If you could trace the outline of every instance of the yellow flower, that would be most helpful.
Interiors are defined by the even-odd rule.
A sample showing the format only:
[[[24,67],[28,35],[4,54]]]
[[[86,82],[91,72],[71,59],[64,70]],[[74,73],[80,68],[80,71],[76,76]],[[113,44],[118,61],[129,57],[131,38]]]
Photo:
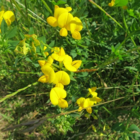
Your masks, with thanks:
[[[76,71],[77,71],[77,70],[80,66],[82,62],[83,61],[79,60],[72,61],[72,58],[68,55],[66,55],[64,61],[63,59],[63,63],[66,69],[73,72]]]
[[[27,40],[29,40],[31,37],[33,40],[34,46],[39,46],[40,45],[40,41],[37,39],[37,35],[36,34],[28,35],[30,34],[26,34],[24,35]]]
[[[77,103],[79,107],[78,111],[80,111],[84,108],[86,108],[86,111],[91,114],[92,112],[92,110],[91,105],[92,107],[94,103],[90,100],[90,98],[85,99],[84,97],[80,97],[76,102]]]
[[[92,96],[91,101],[95,104],[102,101],[102,99],[98,97],[93,97]]]
[[[97,92],[95,92],[97,88],[98,87],[93,87],[88,89],[90,94],[94,97],[97,97]]]
[[[48,24],[52,26],[53,27],[54,27],[58,26],[58,22],[57,24],[59,16],[64,13],[67,13],[73,9],[70,7],[64,8],[58,7],[60,6],[55,5],[54,14],[54,16],[51,16],[47,18],[47,20]]]
[[[68,85],[70,82],[70,78],[68,74],[64,71],[59,71],[55,73],[55,78],[53,82],[55,84],[61,83],[63,85]]]
[[[53,61],[52,57],[50,55],[47,60],[38,60],[38,62],[41,67],[45,65],[50,66],[52,65]]]
[[[25,38],[21,41],[20,41],[18,45],[16,46],[15,51],[16,53],[20,53],[25,55],[29,52],[32,53],[30,52],[34,52],[35,55],[36,53],[36,46],[39,46],[40,44],[39,40],[37,40],[37,35],[34,34],[30,35],[26,34],[25,36],[24,34]],[[33,40],[31,43],[30,45],[30,43],[26,43],[31,37]]]
[[[52,83],[54,81],[55,77],[55,73],[54,70],[49,66],[45,65],[41,67],[41,69],[44,74],[44,75],[39,78],[38,81],[44,83]]]
[[[115,4],[115,0],[112,0],[108,5],[111,7],[113,7]]]
[[[83,26],[81,21],[78,17],[74,17],[73,20],[71,20],[70,24],[69,22],[70,26],[70,30],[73,38],[79,40],[81,39],[81,36],[80,31],[82,30]]]
[[[91,114],[92,112],[92,108],[90,107],[94,105],[94,103],[90,98],[86,98],[88,99],[85,99],[83,106],[85,109],[86,107],[86,111]],[[87,107],[88,107],[88,108],[87,109]]]
[[[81,98],[77,99],[76,103],[77,103],[79,107],[78,111],[81,111],[84,107],[83,106],[85,99],[84,97],[79,97]]]
[[[48,52],[44,52],[44,53],[47,57],[49,54]],[[45,51],[47,48],[45,45],[43,49]]]
[[[68,35],[68,31],[70,31],[72,35],[73,38],[78,40],[82,39],[81,38],[80,30],[81,31],[83,27],[81,20],[77,17],[73,17],[73,15],[69,13],[72,9],[71,7],[63,8],[58,7],[60,6],[55,5],[54,14],[54,16],[51,16],[47,18],[47,20],[48,24],[49,24],[53,27],[59,26],[61,28],[59,33],[60,35],[61,36],[66,37]]]
[[[58,19],[58,25],[61,29],[59,33],[60,33],[60,36],[67,36],[68,33],[67,30],[70,30],[70,23],[73,19],[73,18],[72,14],[68,13],[64,13],[60,15]]]
[[[56,47],[54,48],[54,52],[51,56],[54,60],[59,61],[63,61],[66,55],[65,56],[65,52],[63,48],[61,47],[62,48]]]
[[[68,32],[66,28],[62,28],[59,33],[60,35],[61,36],[66,37],[68,34]]]
[[[19,42],[19,43],[16,47],[14,51],[17,53],[19,53],[25,55],[28,53],[29,49],[29,48],[26,43],[25,44],[26,39],[23,39],[23,40]]]
[[[59,107],[64,108],[68,107],[68,104],[66,100],[63,99],[65,98],[67,94],[65,90],[59,87],[55,87],[51,89],[50,96],[51,103],[54,105],[58,105]]]
[[[90,94],[92,95],[92,98],[89,99],[95,104],[102,101],[101,100],[98,96],[97,98],[97,92],[95,92],[97,88],[95,87],[90,88],[88,89]]]
[[[11,25],[11,24],[15,19],[14,13],[11,11],[6,11],[6,13],[3,7],[1,12],[0,10],[0,27],[1,25],[3,18],[8,26]]]

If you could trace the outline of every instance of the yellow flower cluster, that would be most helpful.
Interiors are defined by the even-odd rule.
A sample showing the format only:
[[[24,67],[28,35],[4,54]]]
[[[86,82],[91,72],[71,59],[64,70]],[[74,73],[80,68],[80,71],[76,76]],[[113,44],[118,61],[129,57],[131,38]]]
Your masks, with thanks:
[[[10,26],[11,24],[15,19],[14,13],[11,11],[5,11],[3,7],[2,6],[2,11],[0,11],[0,27],[3,20],[4,19],[7,25]],[[0,32],[1,34],[1,30],[0,28]]]
[[[92,108],[90,107],[97,103],[102,101],[101,100],[98,96],[97,98],[97,92],[94,91],[96,91],[96,87],[92,87],[92,88],[87,89],[89,90],[89,94],[93,95],[92,96],[91,98],[86,98],[82,97],[77,100],[77,103],[79,107],[79,111],[80,111],[84,108],[86,108],[86,111],[91,114],[92,112]]]
[[[55,16],[51,16],[47,18],[47,20],[48,24],[52,26],[53,27],[57,27],[57,26],[61,28],[60,33],[59,31],[60,36],[66,37],[68,35],[68,31],[70,31],[72,35],[73,38],[78,40],[82,39],[81,38],[80,30],[81,31],[83,27],[81,20],[77,17],[72,17],[74,16],[70,13],[69,12],[73,9],[70,7],[62,8],[56,5],[55,4],[54,15]]]
[[[77,70],[80,66],[82,62],[83,61],[79,60],[72,61],[72,58],[68,55],[67,55],[62,47],[61,48],[57,47],[54,47],[52,51],[54,52],[49,56],[47,60],[38,60],[38,64],[39,63],[41,67],[41,71],[42,71],[44,75],[39,78],[38,81],[44,83],[51,83],[55,85],[55,87],[51,89],[50,94],[50,98],[51,102],[53,105],[57,105],[62,108],[64,108],[68,107],[68,102],[64,99],[67,95],[66,91],[64,90],[64,86],[70,84],[70,77],[66,72],[62,70],[56,71],[56,69],[55,65],[53,65],[54,60],[58,61],[60,65],[60,69],[62,69],[63,63],[67,70],[72,71],[72,72],[77,71]]]
[[[32,53],[31,52],[37,53],[36,52],[36,46],[39,46],[40,44],[39,40],[37,39],[37,35],[34,34],[30,35],[26,34],[24,39],[21,41],[19,43],[16,47],[14,51],[17,53],[18,53],[22,54],[27,55],[28,52]],[[29,43],[28,45],[27,40],[31,39],[32,39],[32,41],[30,45]]]

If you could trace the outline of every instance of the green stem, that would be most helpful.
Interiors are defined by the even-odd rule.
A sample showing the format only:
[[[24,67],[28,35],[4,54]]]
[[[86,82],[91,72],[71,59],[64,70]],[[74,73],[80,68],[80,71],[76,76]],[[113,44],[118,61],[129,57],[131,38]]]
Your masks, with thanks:
[[[13,2],[11,3],[15,3],[14,4],[18,10],[25,19],[25,21],[29,22],[27,23],[30,24],[30,22],[27,18],[23,13],[21,9],[18,5],[15,0],[10,0]]]
[[[52,14],[53,14],[52,10],[50,8],[44,0],[41,0],[45,6],[48,11]]]
[[[30,10],[30,9],[27,9],[29,13],[30,12],[32,15],[31,15],[28,13],[29,16],[32,18],[36,20],[36,18],[39,19],[38,21],[40,20],[43,21],[44,23],[47,23],[46,21]],[[22,4],[20,2],[16,0],[17,3],[22,7],[25,8],[25,6]],[[35,16],[35,17],[32,17]],[[32,16],[32,15],[34,15]],[[15,5],[14,6],[15,6]],[[36,18],[35,18],[36,17]]]
[[[40,72],[23,72],[19,71],[20,74],[40,74]]]
[[[34,86],[38,84],[38,82],[36,82],[34,83],[29,85],[23,88],[19,89],[16,91],[12,93],[5,96],[4,98],[0,99],[0,103],[6,100],[7,99],[8,99],[14,96],[20,92],[23,91],[32,86]]]
[[[128,33],[129,36],[130,32],[125,19],[124,12],[123,10],[122,12],[124,25]],[[132,36],[130,36],[131,40],[135,47],[136,46],[137,46]]]
[[[93,1],[91,0],[88,1],[97,7],[109,17],[121,28],[124,28],[119,24],[121,23],[119,23],[110,15],[101,7]]]

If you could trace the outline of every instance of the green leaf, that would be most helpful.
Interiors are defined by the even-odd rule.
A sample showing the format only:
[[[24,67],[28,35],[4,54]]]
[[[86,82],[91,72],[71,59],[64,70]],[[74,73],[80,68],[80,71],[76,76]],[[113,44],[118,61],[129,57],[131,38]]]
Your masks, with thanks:
[[[46,37],[44,36],[40,37],[37,39],[41,42],[46,43]]]
[[[1,32],[3,36],[6,32],[7,30],[7,25],[4,19],[3,18],[1,25]]]
[[[77,56],[77,52],[73,49],[72,51],[71,49],[70,55],[73,57],[71,58],[75,58]]]
[[[127,9],[128,14],[133,17],[136,18],[137,18],[134,13],[134,10],[133,9],[129,9],[128,11]]]
[[[32,27],[30,27],[29,31],[29,35],[35,34],[34,33],[34,28]]]
[[[37,67],[41,66],[37,63],[34,63],[32,64],[36,67]]]
[[[127,67],[124,67],[124,69],[128,69],[134,71],[138,71],[138,69],[134,67],[129,66],[125,66]]]
[[[115,0],[115,6],[126,6],[128,4],[128,0]]]
[[[135,131],[140,132],[140,129],[137,125],[133,124],[127,129],[130,131]]]
[[[8,120],[13,121],[13,119],[11,117],[7,116],[4,114],[0,113],[0,117],[1,115],[4,119]]]
[[[132,132],[134,133],[130,133],[127,135],[133,139],[138,140],[140,139],[140,129],[137,125],[133,124],[127,129],[131,132]]]
[[[18,45],[20,41],[15,41],[9,40],[8,42],[11,46],[15,46],[14,47]]]
[[[33,61],[29,58],[27,57],[24,59],[28,62],[32,62]]]
[[[59,5],[67,3],[67,0],[60,0],[55,4],[58,5]]]
[[[55,43],[55,39],[54,41],[53,39],[49,45],[50,47],[54,47]]]
[[[135,139],[133,140],[140,140],[140,134],[134,133],[132,133],[127,135],[131,138],[133,139],[131,140]]]
[[[112,127],[112,130],[116,131],[123,132],[125,131],[125,127],[123,123],[120,123],[119,122],[115,123]]]
[[[77,76],[79,77],[84,77],[88,76],[88,72],[82,72],[82,73]]]
[[[15,27],[9,31],[8,32],[6,35],[6,39],[8,39],[12,38],[16,35],[17,31],[17,27]]]

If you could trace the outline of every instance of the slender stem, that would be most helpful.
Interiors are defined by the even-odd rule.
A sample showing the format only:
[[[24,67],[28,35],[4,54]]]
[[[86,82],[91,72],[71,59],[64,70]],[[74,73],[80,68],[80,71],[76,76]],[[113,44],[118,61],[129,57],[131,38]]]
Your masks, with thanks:
[[[28,11],[29,12],[34,16],[39,19],[45,23],[48,23],[46,21],[33,12],[29,9],[27,9]],[[16,1],[21,7],[25,8],[25,6],[18,1],[16,0]],[[34,17],[33,17],[28,13],[29,16],[35,19]],[[13,5],[15,6],[14,3]]]
[[[41,72],[23,72],[19,71],[20,74],[39,74]]]
[[[38,82],[34,82],[33,84],[29,84],[29,85],[23,88],[19,89],[16,91],[12,93],[5,96],[4,98],[0,99],[0,103],[6,100],[7,99],[8,99],[14,96],[20,92],[23,91],[32,86],[34,86],[38,84]]]
[[[23,13],[21,9],[18,5],[15,0],[10,0],[13,2],[11,3],[15,3],[14,4],[23,17],[25,18],[29,25],[31,23],[29,21]]]
[[[126,87],[131,87],[129,86],[135,87],[139,87],[140,85],[127,85],[123,86],[119,86],[113,87],[109,87],[97,88],[97,90],[104,89],[102,90],[115,89]]]
[[[110,15],[101,7],[93,1],[91,0],[88,1],[97,7],[102,11],[109,17],[121,28],[124,28],[119,24],[121,23],[119,23]]]
[[[130,33],[130,32],[125,19],[124,12],[123,10],[122,12],[124,25],[128,33],[129,35]],[[132,36],[130,36],[131,40],[135,47],[136,46],[137,46]]]
[[[45,6],[48,11],[52,14],[53,14],[52,10],[50,8],[44,0],[41,0]]]

